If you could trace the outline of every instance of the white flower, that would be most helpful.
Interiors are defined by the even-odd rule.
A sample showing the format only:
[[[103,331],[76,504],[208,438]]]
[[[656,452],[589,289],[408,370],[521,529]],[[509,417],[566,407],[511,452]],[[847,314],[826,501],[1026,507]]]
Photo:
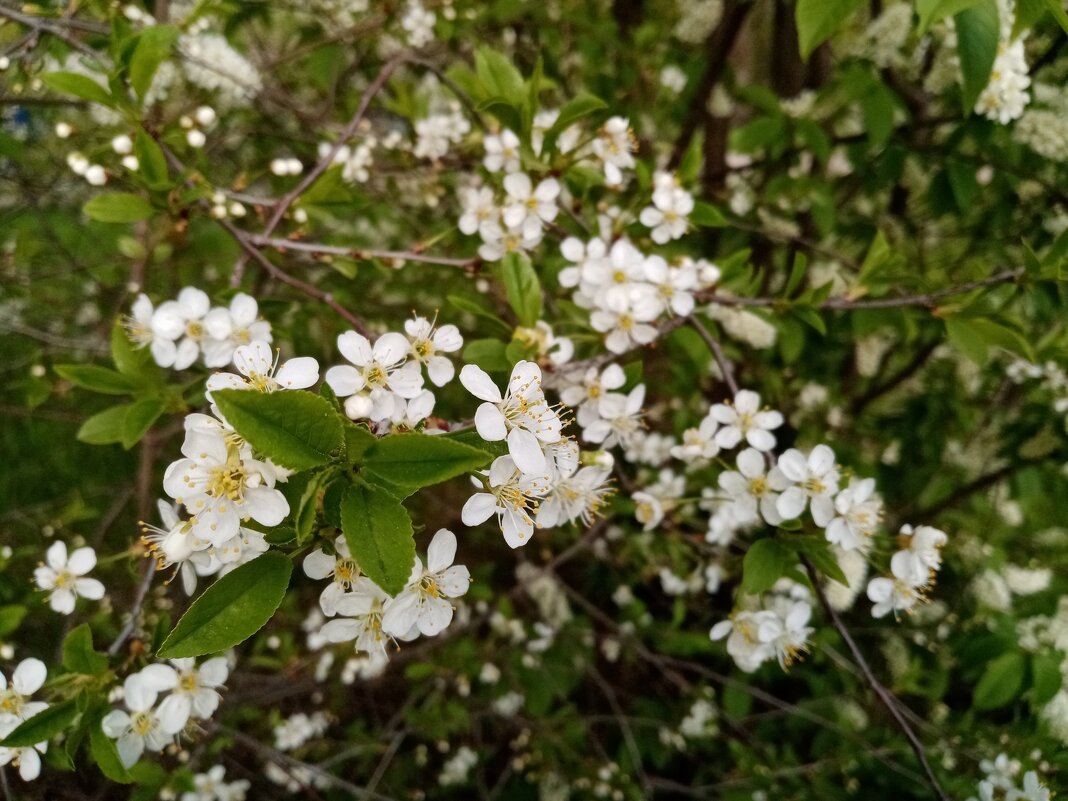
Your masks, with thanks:
[[[222,699],[217,689],[224,684],[229,674],[229,668],[225,657],[216,657],[206,661],[197,667],[193,658],[187,658],[170,660],[170,665],[162,664],[149,665],[138,674],[146,685],[155,692],[170,692],[159,706],[158,714],[162,720],[181,721],[179,729],[184,727],[190,716],[200,719],[210,719]]]
[[[892,611],[896,617],[899,612],[908,612],[919,602],[923,600],[926,588],[927,574],[920,583],[914,580],[908,552],[899,550],[891,559],[891,568],[892,578],[880,577],[874,578],[868,583],[867,596],[873,602],[872,617],[880,618]]]
[[[400,594],[386,603],[381,626],[386,633],[400,637],[416,626],[423,636],[435,636],[448,626],[453,616],[453,607],[449,600],[466,594],[470,583],[470,573],[464,565],[453,565],[456,551],[456,536],[448,529],[438,529],[428,547],[426,570],[417,555],[408,585]]]
[[[754,672],[761,664],[772,656],[772,646],[759,638],[758,632],[762,616],[766,616],[770,613],[744,610],[733,613],[731,618],[715,624],[710,631],[710,638],[715,641],[727,637],[726,650],[740,669],[746,672]]]
[[[712,459],[719,453],[720,448],[715,439],[719,424],[712,415],[708,414],[702,420],[697,428],[690,428],[684,431],[681,443],[672,447],[670,453],[673,458],[688,462],[692,462]]]
[[[176,300],[166,301],[157,308],[152,318],[153,344],[153,355],[159,366],[182,370],[192,365],[200,354],[201,343],[206,334],[203,320],[210,308],[210,301],[206,293],[193,287],[185,287],[180,292]]]
[[[248,780],[237,780],[228,783],[224,782],[225,768],[221,765],[216,765],[204,773],[196,774],[193,778],[194,792],[184,792],[180,797],[180,801],[244,801],[250,785]]]
[[[929,526],[920,526],[914,530],[911,525],[903,525],[899,533],[899,538],[906,550],[898,552],[903,554],[908,566],[905,572],[909,580],[916,584],[927,584],[932,574],[941,568],[941,549],[947,541],[947,535],[939,529]]]
[[[610,393],[604,396],[599,407],[601,418],[592,422],[584,428],[583,437],[586,441],[600,444],[607,449],[621,443],[625,445],[641,430],[642,406],[645,395],[645,385],[639,385],[626,395],[619,393]]]
[[[675,177],[669,173],[657,173],[654,177],[655,187],[652,197],[653,204],[642,210],[639,219],[642,225],[652,229],[651,237],[655,243],[662,244],[681,237],[686,233],[688,226],[688,215],[694,210],[694,200],[692,195],[679,186]]]
[[[607,183],[612,187],[622,183],[622,169],[632,169],[635,164],[633,153],[636,148],[636,141],[630,129],[628,119],[616,116],[607,120],[592,144],[593,153],[604,162],[604,170]]]
[[[788,601],[784,602],[785,609],[774,609],[775,614],[761,615],[758,625],[758,636],[761,642],[769,645],[775,654],[780,664],[784,669],[797,659],[798,655],[807,649],[807,639],[814,629],[807,625],[811,617],[811,606],[805,601]]]
[[[659,498],[648,492],[641,491],[633,493],[632,498],[635,504],[635,519],[643,525],[643,531],[653,530],[664,518],[664,508]]]
[[[570,383],[560,391],[561,401],[566,405],[573,408],[580,408],[588,404],[592,404],[595,414],[600,402],[607,394],[624,386],[626,379],[623,369],[618,364],[609,364],[600,372],[594,367],[589,368],[583,376],[580,382]],[[569,381],[575,380],[568,376]]]
[[[484,137],[485,156],[483,160],[484,167],[491,172],[497,172],[503,169],[507,173],[517,172],[520,168],[520,158],[519,153],[520,141],[517,135],[509,129],[505,129],[498,135],[488,135]]]
[[[744,438],[750,446],[760,451],[770,451],[775,447],[776,439],[770,432],[783,424],[783,415],[777,411],[769,410],[760,411],[760,395],[749,390],[740,390],[735,396],[733,403],[726,402],[712,406],[709,414],[722,425],[716,435],[716,442],[723,449],[733,448]]]
[[[306,389],[319,380],[318,362],[313,357],[299,357],[288,360],[279,367],[270,345],[263,341],[255,341],[238,347],[233,351],[233,362],[240,375],[232,373],[214,373],[206,382],[207,394],[210,400],[210,392],[221,389],[248,389],[265,392],[289,389]]]
[[[764,455],[754,448],[747,448],[739,453],[737,459],[738,471],[724,471],[718,478],[719,486],[730,496],[731,502],[730,508],[737,520],[742,523],[755,519],[758,512],[769,525],[777,525],[784,520],[776,507],[780,492],[788,488],[790,483],[777,466],[767,470]]]
[[[636,301],[625,292],[607,292],[603,307],[596,310],[590,315],[590,323],[594,330],[606,334],[605,346],[611,353],[622,354],[638,346],[647,345],[657,338],[658,334],[657,328],[649,324],[659,316],[658,302],[654,293],[644,293]]]
[[[779,458],[778,466],[784,476],[793,484],[781,494],[776,504],[777,511],[786,520],[798,518],[809,504],[812,516],[817,526],[825,527],[834,516],[833,496],[838,487],[839,475],[835,465],[835,457],[833,451],[825,445],[818,445],[806,456],[796,449],[790,449]]]
[[[514,367],[509,380],[507,392],[503,395],[486,372],[475,365],[465,365],[460,374],[460,381],[471,394],[484,401],[477,409],[474,418],[476,430],[485,441],[507,440],[509,452],[517,467],[525,473],[540,474],[546,472],[546,460],[541,443],[552,444],[561,439],[562,421],[546,400],[541,385],[541,368],[534,362],[520,361]]]
[[[335,555],[326,554],[321,548],[315,549],[306,556],[303,562],[303,568],[306,576],[318,580],[332,578],[332,583],[324,589],[320,596],[320,605],[324,613],[329,616],[336,615],[338,602],[345,594],[353,589],[353,585],[361,575],[361,570],[352,557],[345,539],[343,535],[338,535],[335,541]]]
[[[389,418],[394,411],[395,395],[406,400],[414,397],[423,389],[423,378],[417,363],[405,361],[412,350],[408,339],[400,333],[387,333],[378,338],[373,347],[366,338],[354,331],[348,331],[339,336],[337,342],[339,351],[353,366],[347,365],[331,367],[326,374],[326,382],[340,398],[359,394],[369,397],[370,407],[366,416],[375,421]],[[346,412],[352,416],[347,403]]]
[[[828,542],[839,545],[843,550],[852,550],[860,547],[872,537],[882,515],[882,503],[880,498],[874,494],[876,482],[871,478],[859,480],[854,478],[847,487],[837,494],[834,503],[836,515],[827,526],[825,534]]]
[[[123,325],[129,338],[135,346],[142,347],[153,344],[154,336],[152,328],[152,322],[154,314],[154,306],[146,294],[140,292],[131,307],[131,314],[123,318]],[[164,346],[164,359],[167,354],[166,346]],[[152,353],[155,357],[155,349]]]
[[[436,20],[436,13],[425,8],[418,0],[409,0],[405,14],[401,21],[401,26],[407,33],[408,44],[417,49],[429,44],[434,38],[434,27]]]
[[[41,765],[40,754],[46,753],[48,744],[46,740],[32,746],[16,747],[0,747],[0,769],[9,764],[18,768],[20,778],[24,781],[32,781],[40,775]],[[20,725],[18,719],[0,717],[0,739],[4,738]]]
[[[121,763],[128,768],[137,762],[146,748],[154,752],[162,751],[185,725],[179,708],[171,707],[164,716],[162,709],[153,709],[159,692],[145,678],[138,674],[132,674],[124,681],[123,691],[125,704],[129,711],[113,710],[102,720],[102,729],[107,736],[117,740],[117,749]]]
[[[472,235],[479,231],[482,226],[491,221],[496,222],[499,213],[495,200],[493,190],[488,187],[468,187],[460,190],[460,201],[463,211],[458,223],[459,230],[466,235]]]
[[[521,231],[525,239],[530,239],[540,234],[543,224],[554,220],[559,212],[556,200],[560,193],[560,183],[554,178],[543,179],[535,188],[532,183],[530,176],[524,173],[516,172],[505,176],[504,187],[509,199],[503,208],[502,217],[504,224],[513,231]]]
[[[655,300],[661,307],[661,313],[669,311],[678,316],[687,316],[693,311],[695,304],[692,292],[697,288],[698,278],[696,268],[692,262],[679,265],[670,265],[661,256],[651,256],[645,260],[644,264],[646,281],[656,290]]]
[[[599,511],[612,489],[606,485],[612,469],[598,466],[587,466],[575,471],[557,476],[543,500],[539,503],[536,516],[536,522],[539,527],[552,527],[568,522],[580,521],[588,527]]]
[[[231,301],[229,307],[215,307],[208,312],[204,319],[204,326],[214,343],[208,347],[218,350],[220,361],[204,361],[208,367],[223,367],[231,360],[234,347],[256,341],[271,342],[272,338],[270,324],[259,318],[258,303],[254,298],[244,293],[238,293]]]
[[[438,354],[457,352],[463,345],[463,339],[457,327],[451,324],[439,327],[435,330],[433,323],[425,318],[417,316],[405,322],[405,330],[411,341],[411,357],[421,364],[425,364],[431,381],[438,387],[444,386],[453,379],[455,369],[451,360]]]
[[[479,232],[484,241],[478,251],[479,257],[487,262],[498,261],[507,254],[529,251],[541,242],[542,232],[540,226],[535,229],[526,225],[522,230],[506,230],[495,220],[489,220],[480,226]]]
[[[351,591],[339,597],[334,610],[340,617],[325,623],[321,630],[322,637],[333,643],[355,641],[355,650],[373,654],[384,654],[388,638],[383,631],[382,624],[385,603],[391,598],[369,578],[361,576],[353,580],[350,585]],[[406,632],[400,638],[405,638]]]
[[[163,570],[171,566],[177,566],[182,578],[184,591],[190,596],[195,589],[198,578],[194,559],[203,567],[210,563],[210,556],[202,552],[210,546],[210,541],[198,539],[192,532],[192,522],[180,520],[175,507],[160,499],[157,505],[163,528],[141,523],[142,534],[141,539],[157,562],[157,570]]]
[[[530,514],[538,509],[537,499],[543,497],[548,488],[548,477],[528,474],[518,470],[511,456],[501,456],[494,460],[488,472],[482,471],[486,478],[484,490],[473,495],[466,502],[461,513],[462,522],[468,526],[477,526],[496,514],[506,541],[510,547],[516,548],[526,543],[533,534],[534,522]],[[484,486],[476,481],[476,486]]]
[[[13,672],[10,685],[3,673],[0,673],[0,728],[13,724],[12,728],[27,719],[49,707],[47,703],[31,701],[29,697],[43,686],[47,676],[47,668],[41,660],[34,658],[28,658],[21,661]]]
[[[46,553],[46,563],[35,568],[34,577],[35,582],[40,589],[50,592],[49,603],[53,610],[67,616],[74,611],[76,598],[81,597],[91,600],[100,600],[104,595],[104,585],[98,580],[84,576],[96,566],[96,555],[92,547],[84,547],[74,550],[68,558],[67,548],[64,542],[56,540]]]

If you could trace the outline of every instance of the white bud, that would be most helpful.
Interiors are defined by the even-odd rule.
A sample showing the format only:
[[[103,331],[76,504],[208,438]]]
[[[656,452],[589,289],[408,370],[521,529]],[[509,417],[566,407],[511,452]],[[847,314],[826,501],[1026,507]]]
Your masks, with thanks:
[[[202,127],[209,127],[216,121],[216,113],[214,109],[208,106],[201,106],[197,108],[194,116],[197,123]]]
[[[187,132],[186,138],[189,145],[194,148],[199,148],[203,147],[206,141],[206,136],[202,131],[194,129]]]
[[[303,170],[303,165],[299,159],[294,158],[290,158],[285,161],[288,173],[295,176],[301,174]]]
[[[223,219],[227,217],[227,211],[225,205],[218,204],[211,207],[210,216],[214,219]]]
[[[367,418],[370,414],[373,408],[373,403],[371,399],[364,395],[354,395],[345,400],[344,406],[345,412],[348,417],[355,420]]]
[[[277,176],[282,176],[287,174],[286,164],[286,160],[278,158],[271,160],[269,167],[271,173]]]
[[[0,72],[8,69],[10,65],[10,59],[6,56],[0,56]]]
[[[112,139],[111,145],[114,152],[121,155],[125,155],[132,152],[133,144],[131,139],[127,134],[117,136]]]
[[[246,213],[245,207],[240,203],[235,201],[230,204],[229,209],[229,214],[234,217],[244,217]]]
[[[71,125],[65,122],[57,122],[54,130],[57,137],[61,139],[66,139],[70,137],[73,132],[73,129]]]
[[[88,160],[80,153],[73,152],[67,155],[67,163],[70,169],[77,175],[84,175],[89,166]]]
[[[293,211],[293,219],[299,224],[303,224],[307,222],[308,218],[306,210],[302,208],[299,208]]]
[[[194,127],[194,121],[188,115],[184,115],[180,117],[179,122],[180,126],[185,129],[190,129]]]
[[[139,161],[136,156],[128,155],[123,158],[121,162],[125,168],[131,171],[137,171],[139,168]]]
[[[107,175],[103,166],[94,164],[89,166],[86,170],[84,176],[86,180],[90,185],[99,186],[106,184],[107,180]]]

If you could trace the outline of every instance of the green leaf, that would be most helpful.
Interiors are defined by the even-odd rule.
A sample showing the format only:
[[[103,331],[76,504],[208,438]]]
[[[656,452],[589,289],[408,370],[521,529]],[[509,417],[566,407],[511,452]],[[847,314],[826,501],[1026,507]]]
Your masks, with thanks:
[[[27,614],[27,610],[25,606],[19,605],[8,605],[0,607],[0,637],[5,637],[18,629]]]
[[[505,343],[495,339],[486,339],[470,340],[464,348],[462,356],[465,363],[472,363],[489,372],[506,372],[512,369],[513,363],[509,361],[506,354],[507,348]]]
[[[90,753],[94,761],[106,778],[118,783],[125,784],[131,783],[133,779],[127,770],[122,764],[117,752],[115,741],[103,733],[99,716],[91,724],[89,728],[90,746]]]
[[[1060,691],[1062,684],[1062,677],[1060,671],[1060,666],[1062,659],[1059,653],[1034,654],[1031,659],[1032,689],[1031,700],[1035,707],[1045,706]]]
[[[139,375],[151,354],[147,347],[136,348],[126,332],[121,320],[117,320],[112,328],[110,343],[110,349],[113,362],[120,373],[131,377]]]
[[[141,33],[130,61],[129,70],[130,83],[139,97],[143,98],[150,87],[155,74],[161,63],[169,56],[171,48],[179,33],[176,27],[166,25],[148,27]]]
[[[108,666],[108,657],[94,650],[93,646],[91,629],[87,623],[83,623],[71,631],[63,641],[62,661],[65,668],[72,672],[90,675],[97,675],[103,672]]]
[[[344,434],[346,446],[346,459],[350,465],[360,461],[369,447],[379,440],[367,427],[353,423],[347,419],[344,423]]]
[[[954,18],[958,41],[958,52],[963,80],[962,99],[965,114],[971,114],[981,93],[988,83],[998,49],[1000,34],[997,0],[978,0],[974,5],[956,14]]]
[[[301,544],[310,536],[316,520],[319,506],[319,493],[322,489],[328,476],[328,471],[324,471],[310,477],[301,495],[294,518],[294,525],[297,542]]]
[[[1068,13],[1060,0],[1043,0],[1045,7],[1052,15],[1066,34],[1068,34]]]
[[[166,158],[159,144],[148,134],[143,130],[138,130],[134,144],[134,153],[138,160],[139,168],[138,173],[144,178],[146,183],[151,189],[160,190],[168,188],[171,183]]]
[[[1034,354],[1032,346],[1024,336],[1017,331],[991,319],[977,317],[973,318],[956,315],[944,319],[949,341],[968,358],[978,364],[985,364],[991,347],[1000,347],[1034,362]]]
[[[276,551],[268,551],[218,579],[189,608],[158,650],[158,657],[167,659],[193,657],[216,653],[240,644],[261,629],[270,619],[284,598],[292,570],[292,563],[286,555]]]
[[[484,467],[491,460],[491,453],[441,436],[412,433],[388,435],[376,441],[366,452],[363,469],[365,476],[388,489],[396,489],[407,495],[421,488],[433,485]]]
[[[42,83],[56,91],[110,107],[114,107],[115,103],[108,91],[100,84],[88,77],[80,74],[60,71],[45,74],[41,76]]]
[[[467,312],[493,325],[497,332],[509,337],[513,329],[493,312],[471,299],[455,295],[448,295],[447,299],[449,303],[459,310]]]
[[[342,530],[352,555],[364,573],[389,594],[395,595],[403,589],[412,570],[415,554],[412,523],[407,512],[398,500],[385,492],[351,484],[345,490],[341,502]]]
[[[723,214],[715,207],[708,203],[701,201],[695,203],[694,208],[690,215],[689,220],[694,224],[701,227],[723,227],[727,225],[727,221]]]
[[[304,390],[295,390],[266,393],[244,390],[221,390],[212,393],[212,398],[233,428],[259,452],[281,466],[296,470],[304,470],[324,464],[340,453],[344,442],[344,436],[341,419],[327,400]]]
[[[974,690],[973,705],[976,709],[987,710],[1002,707],[1012,702],[1022,690],[1027,667],[1025,655],[1017,650],[1003,654],[988,663]]]
[[[129,408],[123,422],[121,443],[125,449],[129,449],[141,439],[165,410],[165,404],[157,398],[147,398],[132,404]]]
[[[498,96],[505,102],[516,107],[524,101],[524,82],[520,73],[507,57],[488,48],[478,48],[475,55],[476,73],[488,96]]]
[[[749,594],[758,594],[769,590],[783,575],[789,566],[797,559],[792,549],[782,542],[771,537],[755,541],[747,551],[743,560],[743,572],[742,589]]]
[[[86,215],[95,220],[110,223],[129,223],[149,218],[153,213],[153,208],[149,202],[140,196],[128,193],[117,192],[99,194],[87,202],[82,209]]]
[[[521,253],[510,253],[505,256],[501,263],[502,276],[510,306],[523,326],[533,327],[540,318],[542,311],[542,289],[537,275],[528,257]]]
[[[795,14],[801,55],[806,61],[815,49],[846,23],[855,10],[863,4],[865,0],[798,0]]]
[[[56,373],[65,379],[78,386],[98,393],[115,395],[128,394],[135,390],[138,386],[138,382],[127,376],[109,369],[93,365],[61,364],[54,367]]]
[[[849,581],[839,564],[829,543],[821,536],[800,535],[789,537],[785,542],[795,548],[797,552],[804,554],[823,575],[849,588]]]
[[[922,35],[926,32],[932,24],[967,9],[976,4],[979,0],[916,0],[915,6],[919,19],[918,33]]]
[[[37,744],[46,742],[70,726],[79,713],[74,699],[49,707],[21,723],[4,738],[0,742],[0,747],[31,747]]]
[[[542,153],[552,153],[560,135],[571,125],[580,119],[608,108],[607,104],[602,100],[592,95],[582,93],[573,98],[562,107],[556,120],[546,133],[543,142]]]
[[[107,409],[91,417],[82,424],[76,435],[77,439],[88,444],[108,444],[121,442],[123,437],[126,416],[132,404],[124,404]]]

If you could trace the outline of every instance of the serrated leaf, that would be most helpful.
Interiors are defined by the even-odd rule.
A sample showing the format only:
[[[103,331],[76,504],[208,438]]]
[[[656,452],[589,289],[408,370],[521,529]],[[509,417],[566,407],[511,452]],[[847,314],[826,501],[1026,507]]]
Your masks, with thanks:
[[[138,221],[151,217],[154,212],[152,205],[142,197],[130,193],[116,192],[111,192],[99,195],[91,199],[84,205],[83,210],[87,216],[97,221],[111,223],[126,223]]]
[[[341,518],[343,534],[353,557],[365,574],[389,594],[395,595],[403,589],[412,570],[415,554],[412,524],[408,513],[398,500],[386,492],[350,484],[345,490],[341,502]]]
[[[1002,707],[1012,702],[1019,694],[1022,689],[1027,666],[1024,654],[1017,651],[1012,651],[1002,655],[988,663],[973,692],[973,705],[976,709],[987,710]]]
[[[758,594],[768,590],[782,577],[786,570],[796,559],[794,552],[785,543],[773,538],[767,538],[755,541],[747,551],[743,560],[743,572],[742,589],[749,594]]]
[[[82,623],[71,631],[63,641],[62,661],[65,668],[72,672],[90,675],[97,675],[105,670],[109,664],[107,656],[96,651],[93,646],[91,629],[87,623]]]
[[[492,457],[488,452],[457,441],[440,436],[411,433],[400,433],[381,438],[368,449],[364,457],[363,470],[367,478],[389,489],[399,489],[406,495],[418,490],[485,467]]]
[[[114,102],[107,89],[87,76],[76,73],[59,71],[44,74],[40,77],[44,84],[55,91],[74,96],[109,107],[114,107]]]
[[[978,0],[975,4],[955,15],[954,20],[958,43],[958,53],[962,76],[962,100],[965,114],[971,114],[981,93],[988,83],[999,46],[1000,34],[997,0]]]
[[[149,188],[159,190],[168,188],[171,184],[166,158],[159,144],[143,130],[138,130],[134,144],[134,153],[138,160],[139,167],[138,172],[144,179]]]
[[[509,104],[517,106],[524,100],[524,82],[520,73],[507,57],[489,48],[482,47],[477,50],[475,55],[476,73],[488,96],[498,96]]]
[[[56,373],[77,386],[99,393],[115,395],[128,394],[135,390],[138,386],[138,382],[128,376],[112,370],[94,365],[61,364],[54,367]]]
[[[216,653],[240,644],[261,629],[271,618],[285,596],[293,566],[287,556],[277,551],[268,551],[221,577],[196,599],[169,634],[158,652],[158,657],[168,659],[193,657]]]
[[[0,747],[14,748],[31,747],[40,743],[45,743],[70,726],[79,713],[74,699],[49,707],[21,723],[0,741]]]
[[[281,466],[296,470],[304,470],[325,464],[342,451],[344,437],[341,419],[329,402],[323,398],[302,390],[294,390],[266,393],[244,390],[221,390],[212,393],[212,398],[233,428],[259,452]]]
[[[510,253],[505,256],[501,263],[502,276],[510,306],[523,326],[533,327],[540,318],[542,310],[542,288],[537,275],[528,257],[521,253]]]

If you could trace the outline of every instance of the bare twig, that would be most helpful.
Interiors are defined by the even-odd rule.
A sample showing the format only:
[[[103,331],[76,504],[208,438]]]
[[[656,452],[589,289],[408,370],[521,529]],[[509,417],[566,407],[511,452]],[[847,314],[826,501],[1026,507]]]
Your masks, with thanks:
[[[294,240],[267,237],[260,235],[252,235],[247,238],[252,244],[262,247],[271,247],[283,252],[290,251],[314,254],[334,255],[357,259],[368,259],[373,258],[408,261],[447,266],[467,267],[477,263],[477,259],[454,258],[424,254],[417,248],[407,251],[355,248]]]
[[[709,347],[724,379],[733,395],[737,395],[739,389],[732,367],[719,342],[696,317],[691,315],[688,320]]]
[[[921,766],[929,784],[936,797],[942,801],[950,800],[941,786],[928,760],[924,746],[900,710],[897,699],[876,677],[862,652],[836,610],[829,602],[824,591],[818,572],[807,556],[802,555],[801,560],[811,580],[812,585],[822,608],[836,630],[845,642],[862,674],[903,733]]]

